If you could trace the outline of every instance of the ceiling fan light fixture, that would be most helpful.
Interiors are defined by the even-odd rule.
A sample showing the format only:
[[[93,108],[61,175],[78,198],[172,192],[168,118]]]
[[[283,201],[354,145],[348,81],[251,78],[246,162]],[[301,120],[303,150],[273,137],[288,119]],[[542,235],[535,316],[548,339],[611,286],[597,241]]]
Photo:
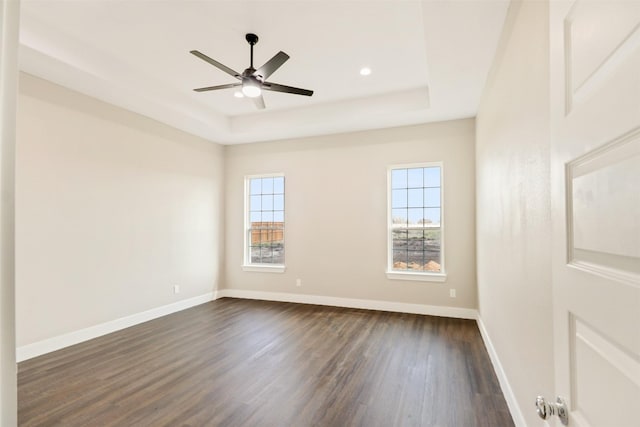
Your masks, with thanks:
[[[249,82],[244,82],[242,86],[242,94],[247,97],[251,98],[255,98],[260,96],[262,92],[261,93],[261,88],[256,84],[252,82],[248,81]]]
[[[239,98],[244,98],[244,93],[243,95],[242,91],[235,91],[234,93],[234,97]]]

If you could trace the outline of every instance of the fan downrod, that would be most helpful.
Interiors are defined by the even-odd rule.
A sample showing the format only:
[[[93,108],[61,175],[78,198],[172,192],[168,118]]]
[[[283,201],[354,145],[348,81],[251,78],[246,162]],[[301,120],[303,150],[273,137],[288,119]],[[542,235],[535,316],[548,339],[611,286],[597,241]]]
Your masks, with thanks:
[[[246,40],[251,46],[256,45],[259,39],[257,35],[252,33],[247,33],[245,37]]]

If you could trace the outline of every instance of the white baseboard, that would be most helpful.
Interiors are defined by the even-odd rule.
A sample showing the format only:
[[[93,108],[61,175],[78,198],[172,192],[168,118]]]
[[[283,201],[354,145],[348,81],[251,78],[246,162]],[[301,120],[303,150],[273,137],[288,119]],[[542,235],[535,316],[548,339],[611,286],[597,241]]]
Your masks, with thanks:
[[[19,362],[76,344],[132,326],[211,301],[217,298],[216,292],[212,292],[198,296],[190,298],[114,320],[69,333],[16,348],[16,356],[17,362]]]
[[[477,319],[477,311],[474,309],[406,303],[375,300],[334,297],[288,293],[268,292],[234,289],[223,289],[218,291],[217,298],[226,297],[272,301],[300,303],[340,307],[408,313],[467,319]]]
[[[469,319],[475,319],[477,314],[476,310],[471,309],[371,300],[330,297],[311,295],[254,291],[230,289],[225,289],[180,301],[76,331],[16,348],[16,357],[17,363],[26,360],[98,337],[141,323],[198,305],[223,297],[229,297],[312,304],[343,307],[440,316]]]
[[[477,323],[516,427],[528,427],[489,335],[479,314],[475,309],[372,300],[321,296],[313,295],[229,289],[223,289],[163,306],[80,330],[16,348],[16,360],[20,362],[132,326],[224,297],[298,303],[405,313],[468,319],[475,319]],[[548,427],[546,421],[544,425]]]
[[[508,380],[506,373],[503,368],[489,335],[480,315],[478,314],[476,319],[482,337],[486,347],[506,401],[516,427],[527,427],[527,424],[517,400]],[[540,420],[546,427],[549,424]]]

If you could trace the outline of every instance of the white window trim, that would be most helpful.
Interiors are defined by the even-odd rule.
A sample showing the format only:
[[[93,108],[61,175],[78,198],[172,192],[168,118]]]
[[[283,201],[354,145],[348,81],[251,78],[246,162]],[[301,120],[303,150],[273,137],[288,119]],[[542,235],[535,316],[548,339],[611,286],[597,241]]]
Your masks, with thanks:
[[[386,274],[387,278],[393,280],[425,281],[432,282],[445,282],[447,277],[445,273],[426,272],[422,272],[408,271],[404,272],[396,270],[391,271],[387,269]]]
[[[252,264],[248,265],[243,263],[242,270],[246,272],[256,272],[279,273],[285,273],[286,269],[285,265],[275,264],[276,265],[258,264]]]
[[[248,244],[248,231],[250,224],[249,200],[250,193],[249,183],[251,178],[285,177],[284,173],[269,173],[265,174],[244,175],[244,213],[243,246],[243,263],[241,267],[244,272],[250,272],[284,273],[286,269],[285,264],[255,264],[250,262],[250,250]],[[286,224],[286,193],[285,196],[285,207],[284,212]],[[286,192],[286,178],[285,180],[285,194]],[[284,232],[286,237],[286,225]],[[285,251],[285,258],[286,256],[286,249]]]
[[[392,165],[387,167],[387,260],[386,275],[388,279],[395,280],[403,280],[433,282],[445,282],[447,278],[445,258],[445,235],[444,204],[445,195],[443,174],[444,176],[444,166],[443,162],[425,162],[421,163],[416,163]],[[403,271],[392,269],[393,261],[392,216],[392,192],[391,173],[393,169],[427,168],[425,167],[440,167],[440,221],[441,245],[440,250],[441,272],[435,272]]]

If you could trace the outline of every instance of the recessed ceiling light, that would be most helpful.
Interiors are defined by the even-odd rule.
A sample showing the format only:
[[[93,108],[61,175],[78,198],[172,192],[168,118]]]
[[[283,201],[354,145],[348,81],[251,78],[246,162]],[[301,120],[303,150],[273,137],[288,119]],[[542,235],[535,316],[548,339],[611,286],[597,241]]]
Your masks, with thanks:
[[[234,91],[234,96],[237,98],[243,98],[244,96],[244,94],[240,91],[236,91],[235,93]]]
[[[367,67],[363,67],[362,69],[361,67],[360,73],[362,76],[366,76],[370,75],[372,71],[371,69]]]

